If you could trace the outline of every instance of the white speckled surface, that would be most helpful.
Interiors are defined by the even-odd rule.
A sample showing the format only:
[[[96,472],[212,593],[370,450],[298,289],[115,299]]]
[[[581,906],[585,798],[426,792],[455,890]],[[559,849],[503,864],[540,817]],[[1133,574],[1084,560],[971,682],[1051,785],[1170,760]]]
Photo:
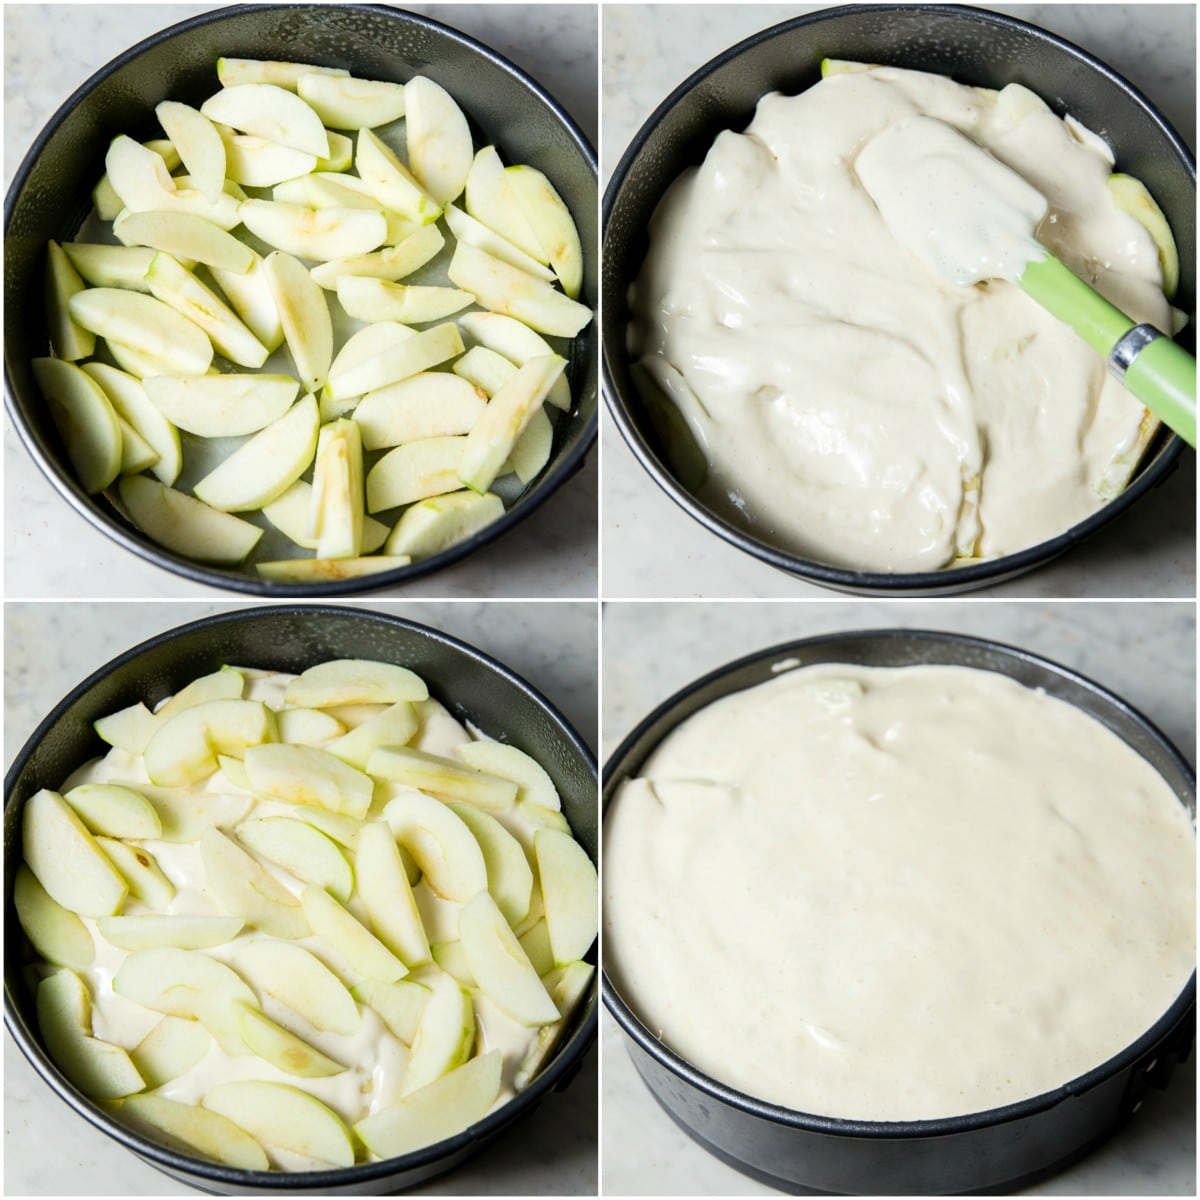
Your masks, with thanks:
[[[837,630],[897,627],[938,629],[972,634],[1023,647],[1081,671],[1128,700],[1156,723],[1192,762],[1196,741],[1195,611],[1192,603],[1135,604],[1131,603],[977,603],[934,601],[691,604],[687,603],[608,604],[605,608],[602,734],[603,762],[641,719],[685,684],[734,659],[786,641]],[[602,1186],[607,1195],[769,1195],[777,1193],[724,1165],[687,1137],[659,1108],[635,1071],[616,1022],[605,1012],[602,1018],[603,1073]],[[1194,1059],[1178,1069],[1169,1090],[1151,1094],[1135,1120],[1098,1151],[1065,1172],[1029,1190],[1032,1195],[1195,1195],[1195,1072]]]
[[[194,584],[146,562],[117,546],[69,507],[37,467],[6,420],[4,434],[7,595],[25,597],[191,597],[229,594]],[[213,6],[209,5],[4,5],[5,187],[43,124],[79,84],[117,54],[152,33]],[[404,586],[404,597],[594,596],[596,589],[598,464],[593,452],[579,473],[505,537],[455,565]],[[403,7],[434,17],[495,48],[539,81],[572,115],[594,145],[597,140],[596,60],[597,12],[592,5],[414,4]],[[42,553],[48,543],[55,546],[55,554]]]
[[[779,572],[712,535],[665,494],[637,462],[605,408],[602,418],[604,543],[603,592],[608,597],[796,597],[829,594]],[[657,105],[695,70],[742,39],[779,22],[829,5],[613,5],[605,6],[602,18],[603,134],[601,148],[601,181],[604,187],[629,142]],[[991,595],[1039,597],[1193,596],[1195,589],[1195,461],[1190,452],[1171,479],[1082,547],[1037,572],[992,589]],[[1049,29],[1112,65],[1154,100],[1188,143],[1195,144],[1195,5],[985,5]]]
[[[6,762],[12,760],[36,725],[73,686],[118,653],[163,630],[242,604],[176,602],[165,604],[7,604],[5,615],[5,720]],[[4,1195],[189,1195],[193,1192],[138,1160],[67,1109],[32,1070],[11,1038],[5,1037]],[[379,609],[436,627],[471,644],[509,666],[558,706],[589,745],[597,745],[596,610],[595,603],[503,603],[410,604],[367,601],[352,606]],[[460,1170],[416,1189],[419,1195],[595,1195],[597,1184],[597,1051],[586,1054],[580,1073],[565,1092],[551,1094],[539,1108]]]

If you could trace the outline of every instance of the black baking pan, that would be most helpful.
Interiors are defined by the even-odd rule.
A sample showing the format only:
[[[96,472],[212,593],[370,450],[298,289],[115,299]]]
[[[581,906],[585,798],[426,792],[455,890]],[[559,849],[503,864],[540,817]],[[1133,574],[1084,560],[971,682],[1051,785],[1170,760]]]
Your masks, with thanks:
[[[760,560],[811,583],[848,593],[889,596],[951,594],[986,588],[1038,568],[1110,524],[1172,473],[1185,446],[1180,437],[1161,431],[1127,490],[1103,508],[1056,538],[1001,558],[938,571],[894,574],[852,570],[801,558],[778,549],[709,509],[678,480],[631,377],[626,333],[631,317],[627,296],[648,250],[648,223],[665,191],[684,169],[701,163],[719,131],[745,129],[760,98],[769,91],[797,94],[818,82],[823,57],[850,59],[945,74],[962,83],[996,89],[1015,81],[1035,90],[1059,115],[1069,113],[1103,136],[1115,152],[1117,169],[1141,178],[1164,212],[1177,240],[1182,277],[1174,304],[1187,313],[1195,312],[1195,158],[1158,109],[1124,78],[1086,52],[1051,33],[1011,17],[981,9],[947,5],[846,5],[786,21],[744,40],[700,68],[662,102],[631,142],[607,185],[603,206],[602,367],[607,406],[635,457],[666,494],[715,535]],[[1179,338],[1194,350],[1194,332]]]
[[[381,613],[345,607],[281,606],[222,613],[160,634],[112,660],[75,687],[40,724],[8,770],[5,787],[5,1019],[12,1036],[43,1080],[71,1109],[135,1155],[186,1185],[215,1194],[386,1194],[414,1186],[461,1163],[498,1137],[521,1138],[520,1118],[570,1085],[595,1037],[598,1004],[596,985],[579,1011],[573,1030],[544,1070],[525,1091],[463,1133],[400,1158],[330,1170],[299,1173],[245,1171],[175,1152],[121,1125],[107,1111],[78,1092],[47,1056],[38,1033],[34,997],[23,977],[26,943],[12,904],[13,877],[21,859],[21,813],[26,799],[42,787],[57,788],[72,771],[108,749],[91,727],[95,719],[141,700],[152,705],[197,677],[229,664],[293,672],[332,658],[359,657],[409,666],[427,680],[432,694],[458,718],[530,752],[548,771],[562,798],[563,811],[580,843],[595,860],[598,844],[595,759],[576,732],[549,701],[513,672],[473,647],[426,626]]]
[[[1189,1056],[1195,1036],[1195,974],[1168,1010],[1135,1042],[1101,1066],[1051,1092],[986,1112],[941,1119],[899,1122],[855,1121],[801,1113],[751,1097],[713,1079],[681,1059],[643,1025],[606,967],[603,1000],[623,1030],[635,1067],[660,1105],[690,1137],[736,1169],[781,1189],[844,1194],[1005,1194],[1057,1172],[1105,1140],[1136,1112],[1148,1087],[1166,1087],[1176,1064]],[[831,662],[887,667],[936,664],[995,671],[1068,702],[1103,723],[1153,766],[1195,817],[1195,772],[1171,742],[1137,710],[1087,677],[1021,649],[962,635],[914,630],[885,630],[824,635],[770,648],[720,668],[682,689],[643,719],[605,764],[603,802],[605,806],[674,727],[717,699],[777,677],[776,664],[800,665]]]
[[[47,240],[71,240],[91,209],[91,191],[103,173],[108,143],[120,132],[142,139],[161,136],[153,107],[166,98],[198,104],[217,89],[215,62],[221,56],[292,60],[347,68],[356,76],[404,82],[416,72],[429,76],[450,91],[468,117],[477,146],[495,144],[506,161],[534,165],[548,176],[576,219],[586,259],[581,300],[595,310],[597,303],[597,167],[594,149],[572,118],[534,79],[496,52],[460,32],[427,17],[384,5],[317,5],[261,4],[221,8],[180,22],[133,46],[93,75],[70,96],[38,136],[19,167],[5,202],[4,337],[6,400],[11,419],[29,453],[66,502],[115,542],[150,562],[200,584],[279,598],[341,595],[396,587],[454,562],[505,533],[541,505],[581,467],[597,433],[597,335],[594,322],[573,343],[569,372],[573,409],[557,421],[551,459],[538,477],[494,524],[440,554],[399,569],[353,579],[301,584],[261,580],[252,566],[226,568],[201,564],[162,548],[139,532],[103,496],[89,496],[80,486],[32,374],[31,359],[49,352],[41,298]]]

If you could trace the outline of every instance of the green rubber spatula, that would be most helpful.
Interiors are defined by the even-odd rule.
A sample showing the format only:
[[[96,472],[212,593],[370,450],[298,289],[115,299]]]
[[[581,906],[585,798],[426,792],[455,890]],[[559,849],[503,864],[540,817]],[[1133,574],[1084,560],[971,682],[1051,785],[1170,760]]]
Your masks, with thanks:
[[[952,282],[962,287],[997,278],[1010,280],[1072,329],[1105,358],[1110,373],[1133,395],[1192,446],[1196,446],[1196,359],[1153,325],[1137,323],[1096,292],[1035,239],[1036,229],[1048,211],[1048,201],[1025,179],[954,128],[934,118],[918,115],[888,127],[866,142],[855,162],[855,171],[895,239]]]

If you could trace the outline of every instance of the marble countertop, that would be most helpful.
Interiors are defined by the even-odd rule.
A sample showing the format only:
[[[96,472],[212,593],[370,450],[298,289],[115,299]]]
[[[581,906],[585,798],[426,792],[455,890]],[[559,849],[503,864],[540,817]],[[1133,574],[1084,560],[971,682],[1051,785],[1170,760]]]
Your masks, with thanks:
[[[664,493],[637,462],[605,408],[602,423],[603,594],[608,597],[728,596],[747,597],[820,596],[823,590],[776,571],[711,534]],[[613,5],[606,5],[602,15],[604,124],[600,151],[604,187],[626,147],[651,112],[686,76],[741,39],[779,22],[829,5]],[[1189,452],[1175,476],[1085,545],[1033,574],[993,588],[988,595],[1033,597],[1144,596],[1192,596],[1195,591],[1195,459]],[[1053,31],[1112,65],[1148,95],[1189,142],[1195,144],[1195,7],[1190,5],[983,4]]]
[[[1124,697],[1153,721],[1188,756],[1196,744],[1195,613],[1193,604],[1078,603],[1069,605],[945,601],[813,602],[797,605],[746,602],[709,605],[690,603],[609,604],[604,608],[603,644],[620,648],[605,655],[602,722],[603,762],[640,719],[688,682],[736,658],[789,640],[837,630],[900,627],[937,629],[981,636],[1020,646],[1074,668]],[[603,1077],[602,1186],[606,1195],[769,1195],[777,1193],[724,1165],[691,1140],[664,1114],[636,1073],[618,1026],[605,1010],[602,1020]],[[1061,1174],[1028,1190],[1031,1195],[1195,1195],[1195,1059],[1178,1068],[1169,1090],[1151,1094],[1134,1121],[1093,1154]]]
[[[146,562],[121,548],[79,516],[41,473],[7,420],[4,431],[7,595],[30,598],[131,596],[183,598],[229,594],[193,583]],[[31,142],[51,115],[81,82],[119,53],[154,32],[214,6],[157,4],[109,5],[5,5],[5,183],[6,189]],[[404,597],[591,596],[596,595],[598,455],[592,452],[579,473],[565,483],[552,498],[494,544],[452,566],[403,586]],[[598,133],[596,78],[597,15],[589,5],[441,4],[414,3],[403,7],[445,22],[491,46],[528,72],[565,106],[595,146]]]
[[[5,741],[11,759],[47,712],[80,680],[122,651],[159,632],[240,605],[178,602],[169,604],[51,605],[8,603],[5,615]],[[4,1195],[190,1195],[194,1193],[140,1161],[68,1110],[41,1081],[10,1037],[5,1037]],[[509,666],[550,699],[594,748],[597,728],[595,603],[403,603],[361,600],[350,607],[374,608],[428,624],[475,646]],[[585,1057],[582,1070],[565,1092],[553,1094],[502,1138],[453,1173],[419,1187],[416,1195],[595,1195],[597,1183],[597,1052],[594,1047]]]

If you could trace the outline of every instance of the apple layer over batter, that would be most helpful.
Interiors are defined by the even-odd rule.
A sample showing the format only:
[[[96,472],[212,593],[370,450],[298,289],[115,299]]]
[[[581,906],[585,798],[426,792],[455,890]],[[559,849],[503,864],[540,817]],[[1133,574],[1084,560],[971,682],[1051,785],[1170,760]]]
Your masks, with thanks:
[[[1194,964],[1194,838],[1186,812],[1160,775],[1120,739],[1077,708],[997,674],[958,667],[867,668],[823,665],[796,670],[711,704],[674,729],[617,797],[606,816],[603,860],[606,970],[642,1021],[669,1047],[703,1071],[738,1090],[796,1110],[850,1119],[911,1120],[975,1113],[1047,1092],[1098,1066],[1138,1038],[1164,1013],[1186,983]]]
[[[700,449],[680,475],[712,507],[763,541],[804,557],[850,568],[890,572],[934,570],[966,559],[999,557],[1053,538],[1093,513],[1123,488],[1153,427],[1142,406],[1106,374],[1104,363],[1083,341],[1008,282],[962,287],[947,282],[894,239],[854,172],[855,157],[874,134],[919,112],[951,125],[1025,177],[1050,203],[1038,236],[1052,251],[1136,320],[1172,328],[1156,239],[1114,199],[1136,182],[1112,174],[1113,157],[1102,141],[1019,85],[991,92],[922,72],[882,68],[831,74],[800,96],[766,95],[744,134],[722,132],[700,167],[689,170],[668,190],[651,225],[651,248],[633,293],[632,349],[645,373],[680,411]],[[962,198],[942,197],[951,224]]]

